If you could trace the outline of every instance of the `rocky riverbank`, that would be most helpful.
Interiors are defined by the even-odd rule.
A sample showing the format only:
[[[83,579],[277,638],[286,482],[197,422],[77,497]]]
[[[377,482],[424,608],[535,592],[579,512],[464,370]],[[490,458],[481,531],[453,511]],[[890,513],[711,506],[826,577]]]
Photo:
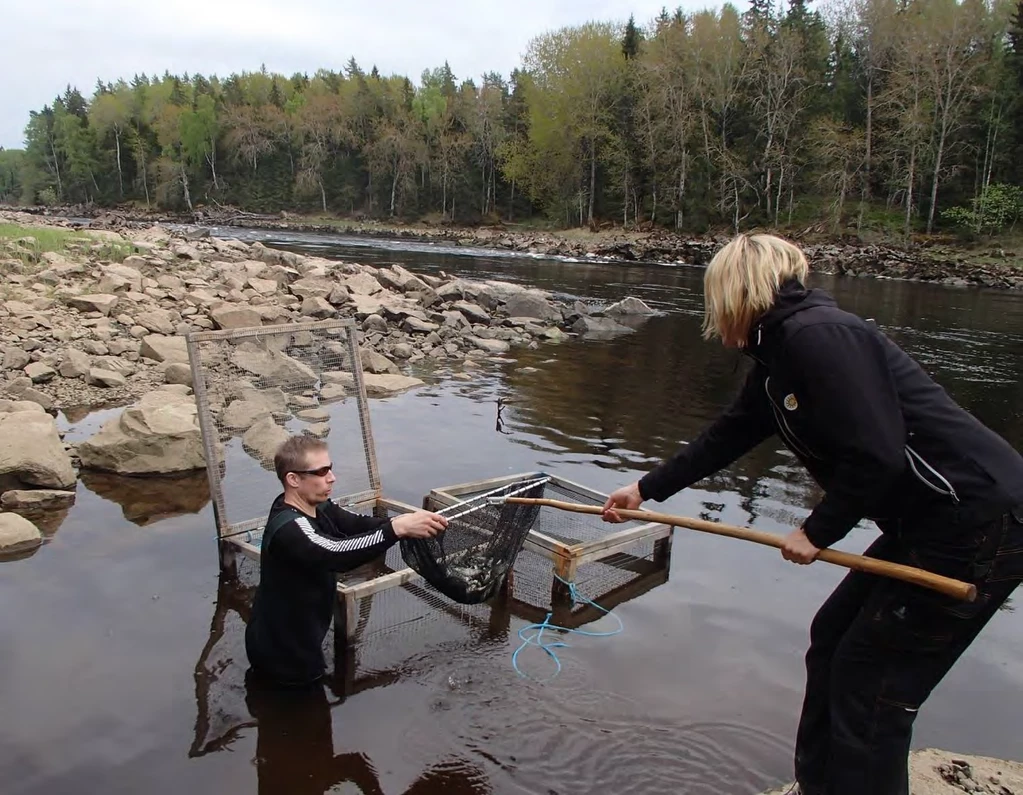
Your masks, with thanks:
[[[401,267],[380,268],[293,254],[235,240],[177,235],[161,227],[92,231],[68,238],[61,251],[40,251],[36,237],[48,230],[32,216],[0,212],[0,220],[24,227],[17,237],[0,238],[0,270],[5,274],[0,312],[0,498],[3,511],[27,514],[68,503],[80,469],[135,475],[178,475],[205,468],[186,341],[190,332],[285,325],[332,318],[353,318],[359,329],[359,354],[369,396],[385,396],[423,384],[418,375],[440,371],[451,377],[470,378],[482,360],[501,355],[518,345],[535,346],[577,335],[604,337],[627,333],[652,310],[630,297],[606,308],[560,303],[546,292],[498,281],[482,282],[415,274]],[[225,426],[244,435],[244,450],[265,465],[290,416],[313,419],[320,405],[343,398],[351,384],[340,370],[316,376],[300,359],[314,342],[328,353],[339,343],[298,338],[299,333],[287,335],[286,349],[262,349],[255,343],[240,343],[231,358],[232,383],[223,405],[214,406]],[[52,413],[86,406],[128,406],[93,436],[73,447],[62,442]],[[29,546],[40,538],[16,518],[0,514],[0,548]],[[294,394],[268,385],[294,373]],[[323,423],[310,423],[309,432],[323,434]]]
[[[923,749],[910,755],[910,791],[915,795],[962,795],[968,793],[975,795],[1023,795],[1023,763],[978,756],[958,754],[936,749]],[[791,791],[791,786],[785,786],[771,791],[763,795],[785,795]]]
[[[67,207],[44,211],[56,216],[88,218],[92,228],[118,229],[147,227],[156,222],[245,227],[298,232],[320,232],[433,242],[457,246],[490,248],[555,257],[598,258],[626,262],[682,263],[700,266],[707,264],[715,252],[729,239],[727,235],[688,237],[664,230],[632,231],[610,228],[596,231],[568,230],[557,232],[526,231],[510,227],[462,227],[443,225],[382,223],[365,220],[327,222],[288,214],[264,215],[231,210],[204,210],[188,215],[178,214],[106,211],[82,207]],[[1023,252],[994,245],[968,249],[935,238],[909,247],[822,240],[807,235],[795,238],[807,254],[814,272],[932,282],[964,287],[975,286],[1003,289],[1023,289]],[[34,213],[44,212],[41,208],[25,208]]]

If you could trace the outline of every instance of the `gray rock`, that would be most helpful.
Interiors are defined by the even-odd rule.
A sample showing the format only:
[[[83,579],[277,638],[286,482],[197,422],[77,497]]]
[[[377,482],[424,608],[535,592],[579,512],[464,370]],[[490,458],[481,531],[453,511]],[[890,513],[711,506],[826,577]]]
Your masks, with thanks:
[[[232,402],[220,417],[219,424],[227,430],[236,431],[246,430],[259,421],[271,415],[274,410],[265,402],[258,399],[251,400],[241,399]]]
[[[172,337],[152,334],[143,338],[139,352],[140,356],[159,362],[167,362],[188,363],[187,343],[184,337]]]
[[[489,313],[481,307],[473,303],[463,300],[452,303],[452,309],[460,313],[472,323],[477,323],[489,325],[491,321],[491,317]]]
[[[616,304],[613,304],[603,311],[609,317],[628,315],[653,315],[658,314],[640,299],[629,296],[628,298],[624,298]]]
[[[74,505],[76,495],[75,491],[44,489],[32,489],[30,490],[12,490],[4,492],[0,498],[0,504],[4,511],[23,511],[28,512],[64,508]]]
[[[301,308],[301,315],[321,319],[327,319],[335,316],[336,312],[335,308],[323,297],[308,297],[303,300]]]
[[[398,373],[398,369],[396,365],[386,357],[379,353],[367,348],[360,349],[360,357],[363,371],[367,373],[381,374],[386,373]]]
[[[287,395],[287,405],[292,408],[299,409],[314,408],[317,404],[317,400],[313,397],[302,395]]]
[[[292,294],[302,299],[316,298],[325,299],[331,294],[335,286],[334,282],[326,278],[320,277],[307,277],[298,280],[291,284],[289,288]]]
[[[231,358],[232,363],[244,371],[263,378],[272,384],[280,386],[286,385],[292,388],[311,387],[318,380],[315,372],[305,364],[285,354],[260,348],[256,343],[244,343],[236,349]]]
[[[98,294],[71,296],[67,298],[67,304],[73,308],[77,309],[82,312],[98,312],[104,315],[108,315],[118,303],[119,299],[116,295],[98,293]]]
[[[155,474],[169,474],[205,468],[205,459],[194,398],[176,393],[167,388],[145,394],[136,405],[126,409],[117,417],[106,422],[97,433],[79,445],[78,452],[83,467],[132,475]]]
[[[406,332],[413,333],[427,334],[440,328],[437,324],[431,323],[409,315],[405,320],[402,327]]]
[[[289,438],[288,432],[274,421],[272,417],[266,417],[253,425],[244,435],[242,441],[243,448],[266,469],[273,470],[273,458],[281,444]]]
[[[109,350],[108,346],[99,340],[88,339],[82,341],[82,347],[85,353],[94,356],[105,356],[109,354]]]
[[[263,319],[259,312],[246,306],[241,306],[225,304],[211,310],[210,314],[211,318],[218,329],[234,329],[261,326]]]
[[[42,542],[42,535],[38,528],[30,521],[15,513],[0,513],[0,553],[5,555],[22,552],[39,546]]]
[[[91,367],[86,376],[86,382],[93,386],[108,388],[119,388],[127,385],[127,379],[123,374],[109,370],[105,370],[97,367]]]
[[[298,411],[295,415],[297,419],[308,422],[324,422],[328,420],[330,415],[328,411],[322,408],[310,408]]]
[[[478,337],[469,337],[466,339],[482,351],[493,354],[501,354],[510,351],[510,344],[504,340],[492,339],[485,339]]]
[[[375,314],[371,314],[366,317],[362,325],[363,330],[367,332],[374,331],[378,331],[384,333],[388,332],[388,326],[386,321],[379,315]]]
[[[509,297],[504,306],[505,310],[509,316],[536,318],[546,322],[560,322],[562,318],[561,310],[542,297],[531,293],[520,293]]]
[[[343,384],[338,383],[334,384],[326,384],[320,389],[319,397],[321,403],[329,403],[342,400],[347,397],[348,391]]]
[[[29,354],[23,350],[13,346],[8,346],[4,351],[2,366],[4,370],[22,370],[31,362],[31,358]]]
[[[142,314],[137,317],[136,323],[151,332],[166,335],[173,335],[175,332],[175,324],[169,311],[164,309],[153,309]]]
[[[74,348],[68,348],[64,352],[62,361],[58,369],[61,376],[65,378],[79,378],[87,374],[91,366],[91,357],[82,351]]]
[[[304,434],[320,438],[325,438],[329,435],[330,431],[329,423],[325,422],[321,422],[308,425],[301,430]]]
[[[392,351],[392,355],[397,359],[407,360],[414,354],[414,348],[410,343],[402,342],[393,346]]]
[[[334,306],[342,305],[348,303],[350,299],[350,295],[343,285],[335,285],[327,297],[327,301]]]
[[[370,296],[381,292],[384,289],[378,280],[368,273],[359,273],[344,278],[344,284],[354,296]]]
[[[177,385],[184,385],[190,388],[194,386],[191,367],[187,363],[173,362],[169,362],[164,369],[164,376],[166,384]]]
[[[60,489],[72,488],[78,479],[59,435],[54,418],[43,412],[22,411],[0,414],[0,484],[6,483],[8,488],[23,485]]]
[[[571,331],[584,336],[596,338],[607,338],[633,332],[631,328],[617,323],[610,318],[590,317],[580,317],[572,326]]]
[[[386,397],[417,386],[421,386],[425,383],[419,379],[402,375],[388,374],[373,374],[367,373],[362,377],[369,397]],[[340,385],[353,392],[355,388],[354,374],[347,372],[326,372],[322,374],[324,383]]]
[[[43,362],[39,361],[28,364],[24,369],[25,374],[31,379],[33,383],[44,383],[53,379],[57,374],[56,370]]]

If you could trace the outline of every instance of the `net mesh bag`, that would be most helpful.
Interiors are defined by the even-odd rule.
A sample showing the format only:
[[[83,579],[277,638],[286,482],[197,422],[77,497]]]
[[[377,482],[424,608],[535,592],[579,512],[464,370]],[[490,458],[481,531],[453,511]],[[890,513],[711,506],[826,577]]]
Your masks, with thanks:
[[[446,529],[433,538],[423,539],[402,538],[400,542],[401,553],[405,563],[445,596],[461,604],[476,604],[487,600],[497,593],[522,547],[540,509],[539,505],[526,505],[501,502],[499,498],[511,496],[537,498],[542,496],[545,484],[550,478],[544,478],[510,484],[439,511],[449,521]]]

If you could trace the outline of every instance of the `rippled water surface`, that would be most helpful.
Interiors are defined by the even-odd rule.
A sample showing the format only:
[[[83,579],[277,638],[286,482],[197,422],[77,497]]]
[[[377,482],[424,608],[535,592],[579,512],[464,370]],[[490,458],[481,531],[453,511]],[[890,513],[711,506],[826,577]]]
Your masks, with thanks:
[[[373,609],[403,619],[341,665],[323,700],[281,703],[246,685],[243,634],[251,591],[219,578],[209,493],[204,475],[164,482],[83,473],[74,507],[45,524],[49,542],[28,558],[0,564],[0,779],[5,793],[223,793],[753,793],[788,778],[809,619],[844,571],[824,564],[796,568],[765,547],[678,530],[667,575],[614,607],[624,630],[610,637],[569,636],[556,679],[549,660],[533,648],[518,658],[526,679],[510,665],[520,629],[534,619],[519,609],[432,607],[429,592],[401,592],[412,607],[380,597]],[[600,305],[634,294],[663,311],[632,334],[609,341],[574,341],[513,352],[463,382],[425,371],[426,388],[372,403],[373,428],[385,495],[417,505],[431,488],[520,472],[546,471],[605,492],[634,479],[697,432],[728,401],[743,373],[737,357],[699,339],[702,272],[694,268],[561,261],[307,235],[230,232],[300,251],[376,264],[398,262],[414,271],[511,280]],[[1023,448],[1023,296],[888,281],[821,279],[845,307],[876,320],[940,379],[954,396],[1017,446]],[[920,715],[914,744],[1019,758],[1023,687],[1023,617],[1003,610],[942,684]],[[770,440],[731,468],[654,508],[782,533],[805,516],[818,494],[791,456]],[[114,412],[60,417],[71,439],[85,438]],[[864,524],[840,548],[862,552],[874,532]],[[271,494],[253,493],[252,516],[265,512]],[[607,616],[584,628],[597,632],[618,626]]]

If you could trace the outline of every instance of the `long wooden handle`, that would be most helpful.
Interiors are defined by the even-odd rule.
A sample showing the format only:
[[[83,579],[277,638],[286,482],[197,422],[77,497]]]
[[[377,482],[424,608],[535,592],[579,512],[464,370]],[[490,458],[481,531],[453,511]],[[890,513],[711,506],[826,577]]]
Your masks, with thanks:
[[[906,581],[970,603],[976,599],[976,585],[946,577],[920,568],[836,550],[822,549],[816,559],[851,569]],[[616,513],[623,518],[671,525],[708,533],[740,539],[780,549],[783,545],[782,537],[771,533],[714,522],[647,511],[616,509]],[[541,505],[567,511],[602,515],[604,507],[546,499],[508,497],[503,500],[508,503]]]

